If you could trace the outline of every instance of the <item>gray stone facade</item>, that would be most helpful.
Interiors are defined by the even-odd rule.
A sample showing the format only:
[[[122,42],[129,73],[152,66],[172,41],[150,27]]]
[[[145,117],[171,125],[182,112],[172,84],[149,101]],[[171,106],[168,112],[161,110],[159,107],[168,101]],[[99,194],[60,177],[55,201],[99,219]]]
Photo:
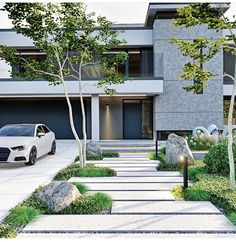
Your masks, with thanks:
[[[163,76],[163,93],[157,96],[154,100],[154,126],[155,130],[191,130],[196,126],[203,126],[207,127],[211,124],[216,124],[221,130],[223,126],[223,53],[220,53],[210,62],[204,67],[209,70],[213,71],[215,75],[214,79],[210,80],[209,85],[203,90],[203,94],[193,94],[185,91],[182,87],[189,85],[191,81],[181,81],[178,76],[182,71],[182,65],[190,60],[183,56],[176,45],[170,43],[171,36],[175,36],[182,39],[192,40],[196,37],[207,37],[216,38],[224,34],[221,32],[216,33],[214,30],[210,30],[205,26],[196,27],[191,29],[176,29],[171,26],[172,20],[168,19],[156,19],[153,26],[153,39],[154,61],[154,76]]]

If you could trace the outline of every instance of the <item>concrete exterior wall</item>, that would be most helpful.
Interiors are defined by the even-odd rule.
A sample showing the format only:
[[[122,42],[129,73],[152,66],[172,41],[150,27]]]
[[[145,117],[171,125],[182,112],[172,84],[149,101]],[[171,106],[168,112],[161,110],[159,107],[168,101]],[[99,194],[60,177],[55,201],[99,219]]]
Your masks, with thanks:
[[[11,66],[7,64],[4,60],[0,60],[0,78],[10,78]]]
[[[163,93],[159,95],[155,98],[154,111],[154,126],[156,130],[190,130],[199,125],[207,127],[211,124],[217,125],[220,129],[223,128],[223,53],[219,53],[215,58],[203,68],[213,71],[216,75],[212,81],[211,79],[208,86],[204,89],[203,94],[194,94],[186,92],[182,87],[189,85],[191,81],[180,81],[178,76],[182,71],[182,65],[191,59],[182,56],[176,45],[170,43],[171,36],[175,36],[182,39],[192,40],[196,37],[207,37],[216,38],[222,35],[222,31],[217,33],[212,30],[208,30],[206,26],[202,26],[190,29],[173,29],[171,25],[172,20],[161,19],[159,20],[155,20],[153,28],[154,69],[155,76],[159,76],[161,71],[163,74]],[[160,66],[157,65],[159,62]]]

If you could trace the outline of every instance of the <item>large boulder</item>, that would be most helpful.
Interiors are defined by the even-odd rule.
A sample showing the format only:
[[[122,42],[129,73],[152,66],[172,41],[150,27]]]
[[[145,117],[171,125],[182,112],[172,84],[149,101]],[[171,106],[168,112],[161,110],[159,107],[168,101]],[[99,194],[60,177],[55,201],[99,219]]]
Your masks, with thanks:
[[[88,155],[95,156],[102,155],[102,150],[99,144],[95,142],[90,141],[87,145],[86,148],[86,154]]]
[[[180,156],[187,156],[188,158],[189,163],[192,163],[194,160],[192,153],[188,146],[187,140],[173,133],[171,133],[168,137],[166,145],[166,162],[169,163],[175,164],[179,162],[180,158]]]
[[[80,192],[78,190],[76,186],[70,183],[62,181],[55,181],[50,183],[43,188],[43,190],[38,193],[38,197],[41,201],[45,202],[50,209],[54,212],[59,212],[68,206],[80,196]]]

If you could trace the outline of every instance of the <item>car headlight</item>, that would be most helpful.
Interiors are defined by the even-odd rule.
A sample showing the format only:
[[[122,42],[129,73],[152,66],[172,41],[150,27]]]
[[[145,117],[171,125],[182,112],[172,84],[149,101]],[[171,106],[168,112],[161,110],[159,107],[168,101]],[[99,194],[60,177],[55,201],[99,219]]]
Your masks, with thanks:
[[[14,147],[11,147],[12,150],[17,151],[21,151],[25,149],[25,147],[23,146],[18,146]]]

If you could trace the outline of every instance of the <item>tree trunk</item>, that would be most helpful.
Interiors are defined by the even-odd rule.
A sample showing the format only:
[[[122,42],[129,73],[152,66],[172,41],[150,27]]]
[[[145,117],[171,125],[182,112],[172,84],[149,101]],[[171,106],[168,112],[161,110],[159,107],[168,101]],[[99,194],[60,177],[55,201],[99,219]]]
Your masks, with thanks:
[[[230,171],[230,188],[234,190],[236,189],[235,174],[235,167],[233,153],[233,138],[232,127],[232,123],[234,107],[234,102],[236,91],[236,80],[234,80],[233,88],[232,93],[229,110],[228,117],[228,147],[227,145],[228,151],[228,155]]]
[[[79,91],[81,107],[82,117],[82,122],[83,128],[82,126],[83,133],[83,137],[82,154],[83,152],[82,159],[83,167],[86,166],[86,150],[87,140],[86,123],[86,115],[85,110],[83,97],[82,92],[82,79],[81,75],[82,71],[82,65],[83,57],[79,66]]]

